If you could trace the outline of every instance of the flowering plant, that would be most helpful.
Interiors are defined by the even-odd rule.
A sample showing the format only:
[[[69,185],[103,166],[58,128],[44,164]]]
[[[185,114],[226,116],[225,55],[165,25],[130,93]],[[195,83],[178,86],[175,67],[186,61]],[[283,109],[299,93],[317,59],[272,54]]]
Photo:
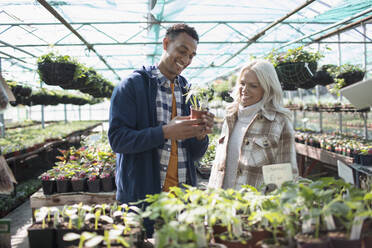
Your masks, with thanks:
[[[48,172],[45,172],[39,176],[39,180],[40,179],[43,181],[47,181],[54,180],[54,176],[53,178]]]
[[[111,174],[107,172],[103,172],[100,174],[100,178],[108,178],[112,175]]]
[[[88,180],[89,181],[95,181],[97,178],[97,174],[93,173],[89,175]]]

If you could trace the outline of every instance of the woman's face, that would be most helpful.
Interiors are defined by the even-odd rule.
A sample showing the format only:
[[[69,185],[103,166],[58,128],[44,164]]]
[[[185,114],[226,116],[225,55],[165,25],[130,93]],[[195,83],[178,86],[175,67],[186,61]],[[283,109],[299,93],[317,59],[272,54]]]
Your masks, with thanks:
[[[255,72],[251,70],[245,70],[242,75],[239,88],[240,100],[240,104],[244,107],[246,107],[257,103],[262,99],[264,94],[264,90],[259,82],[258,78]]]

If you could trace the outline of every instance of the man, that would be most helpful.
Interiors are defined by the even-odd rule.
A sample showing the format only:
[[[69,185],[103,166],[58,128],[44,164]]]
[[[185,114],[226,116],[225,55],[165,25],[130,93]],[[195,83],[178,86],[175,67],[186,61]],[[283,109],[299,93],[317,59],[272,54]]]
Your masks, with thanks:
[[[176,24],[169,28],[163,41],[163,53],[160,61],[157,66],[144,67],[134,72],[117,85],[111,98],[108,138],[113,151],[117,153],[116,183],[117,187],[116,199],[120,202],[132,202],[145,198],[147,194],[154,194],[169,190],[169,187],[185,184],[196,186],[196,171],[193,162],[203,156],[208,146],[208,138],[207,134],[212,132],[214,114],[208,113],[198,120],[189,119],[190,111],[190,104],[185,102],[187,80],[179,74],[191,63],[195,55],[199,38],[195,29],[184,24]]]

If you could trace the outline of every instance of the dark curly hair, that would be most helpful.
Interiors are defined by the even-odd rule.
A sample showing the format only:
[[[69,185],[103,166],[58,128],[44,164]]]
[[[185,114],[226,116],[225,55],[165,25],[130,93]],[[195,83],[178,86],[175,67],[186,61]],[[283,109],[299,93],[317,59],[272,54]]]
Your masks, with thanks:
[[[175,24],[168,28],[166,33],[166,37],[167,36],[172,40],[176,37],[181,33],[184,32],[190,36],[198,42],[199,42],[199,37],[196,31],[193,27],[187,26],[189,25],[182,23],[178,23],[180,24]]]

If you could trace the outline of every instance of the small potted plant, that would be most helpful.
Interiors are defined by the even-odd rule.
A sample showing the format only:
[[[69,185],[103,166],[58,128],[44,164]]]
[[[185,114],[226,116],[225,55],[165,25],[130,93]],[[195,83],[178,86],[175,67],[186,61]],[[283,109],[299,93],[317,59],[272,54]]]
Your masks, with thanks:
[[[109,192],[113,191],[114,187],[113,186],[113,178],[109,172],[105,171],[104,170],[101,174],[100,172],[100,177],[102,185],[102,190],[105,192]]]
[[[49,172],[45,172],[39,176],[39,180],[40,178],[42,182],[42,185],[43,191],[45,195],[50,195],[56,192],[56,182],[54,176],[53,178]]]
[[[204,88],[197,86],[193,87],[192,85],[186,95],[186,102],[190,103],[191,119],[200,119],[202,115],[207,113],[208,109],[208,102],[210,102],[213,98],[214,90],[211,88]]]
[[[71,181],[67,174],[66,174],[62,172],[62,173],[59,174],[56,179],[56,188],[57,193],[63,193],[70,192],[71,190]]]
[[[83,171],[79,171],[75,173],[73,177],[72,175],[71,181],[72,189],[73,192],[82,192],[86,191],[86,173]]]
[[[90,192],[94,193],[98,193],[100,190],[100,179],[97,174],[97,173],[93,173],[95,172],[89,174],[87,182],[88,190]]]

